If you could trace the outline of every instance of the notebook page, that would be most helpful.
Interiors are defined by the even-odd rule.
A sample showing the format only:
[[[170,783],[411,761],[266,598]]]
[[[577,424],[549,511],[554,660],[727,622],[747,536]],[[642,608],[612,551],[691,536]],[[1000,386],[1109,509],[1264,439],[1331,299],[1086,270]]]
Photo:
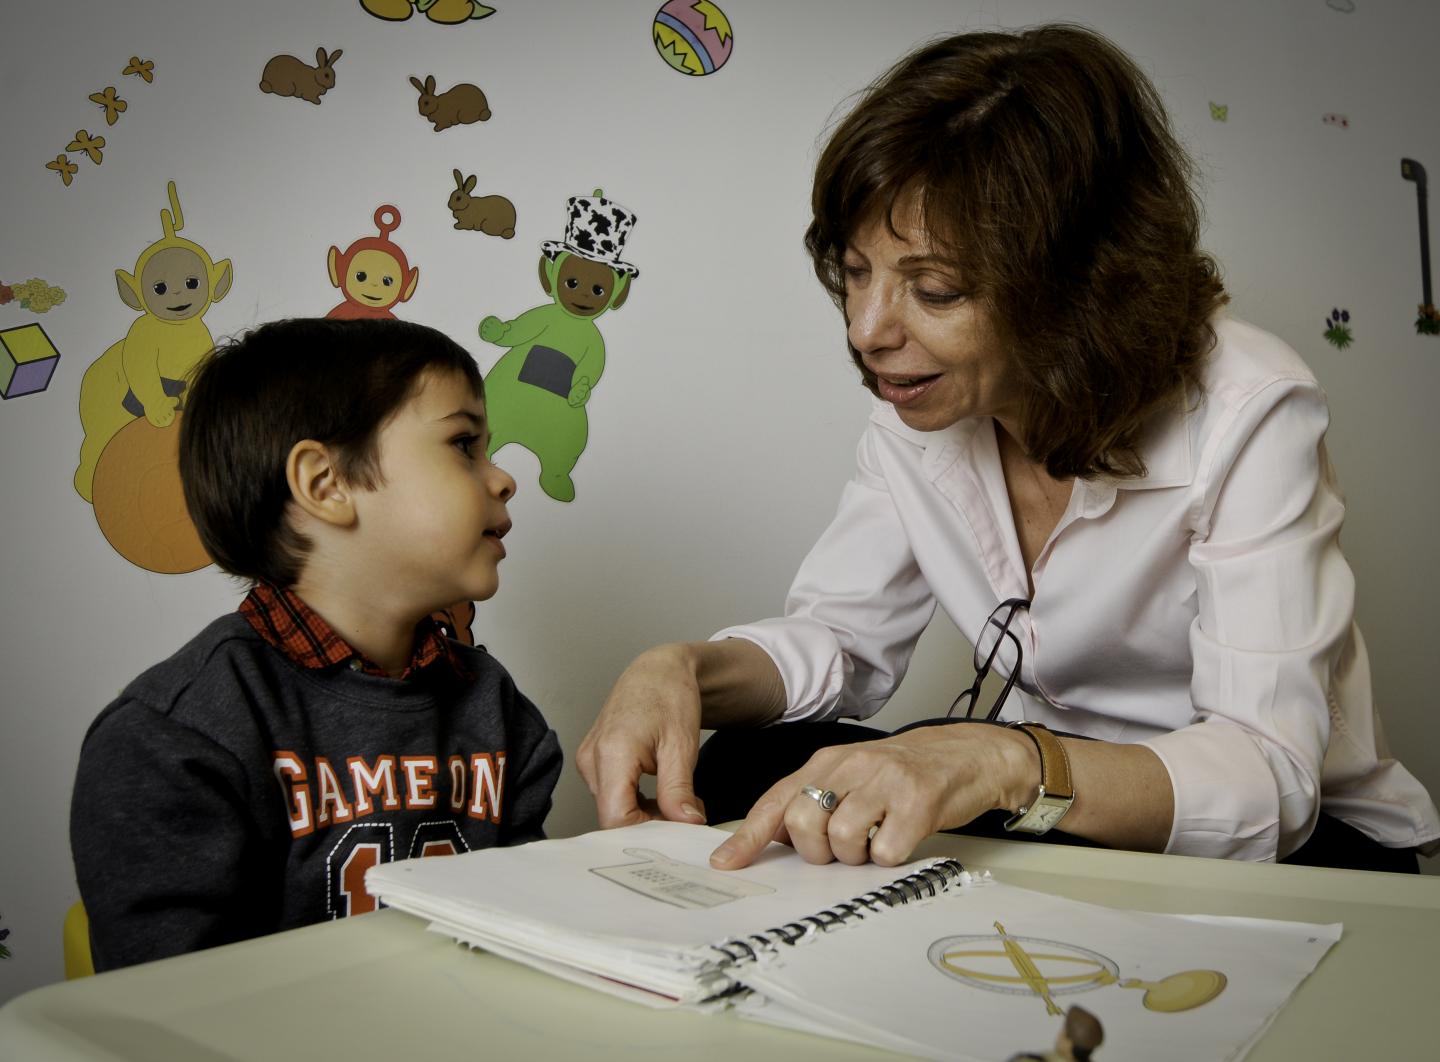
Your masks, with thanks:
[[[536,932],[583,950],[593,945],[672,954],[790,923],[885,885],[933,861],[893,867],[808,864],[790,847],[773,843],[752,866],[736,871],[715,871],[707,864],[710,852],[730,835],[710,827],[659,821],[510,848],[489,849],[457,856],[403,861],[372,868],[366,878],[370,892],[393,906],[458,926],[482,927],[502,934],[515,929],[524,937]]]
[[[780,1005],[764,1019],[783,1024],[788,1011],[799,1014],[807,1031],[832,1027],[838,1034],[934,1058],[1007,1058],[1020,1050],[1046,1050],[1061,1026],[1065,1008],[1077,1003],[1099,1017],[1106,1035],[1099,1056],[1110,1062],[1178,1057],[1241,1059],[1274,1015],[1340,936],[1340,927],[1254,919],[1179,916],[1120,911],[996,883],[949,891],[935,901],[882,912],[808,943],[779,949],[775,959],[740,971],[741,982]]]

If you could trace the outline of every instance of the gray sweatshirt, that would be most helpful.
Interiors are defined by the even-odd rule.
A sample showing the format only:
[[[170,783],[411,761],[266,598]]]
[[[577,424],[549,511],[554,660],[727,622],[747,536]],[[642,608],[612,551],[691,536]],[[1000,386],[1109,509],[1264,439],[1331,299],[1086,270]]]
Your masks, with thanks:
[[[380,862],[540,840],[562,760],[557,738],[501,665],[480,648],[458,647],[472,678],[460,677],[442,660],[403,680],[374,677],[342,665],[307,671],[265,642],[240,615],[218,618],[172,657],[139,676],[94,721],[83,743],[71,810],[71,842],[80,892],[90,918],[92,953],[97,972],[370,910],[376,903],[364,890],[364,870]]]

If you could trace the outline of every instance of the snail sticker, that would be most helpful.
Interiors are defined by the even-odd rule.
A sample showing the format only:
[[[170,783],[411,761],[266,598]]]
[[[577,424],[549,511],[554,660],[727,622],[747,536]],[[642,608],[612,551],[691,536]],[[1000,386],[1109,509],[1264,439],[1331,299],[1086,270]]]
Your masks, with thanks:
[[[297,97],[319,105],[324,94],[336,84],[335,64],[343,53],[343,48],[329,54],[323,47],[316,50],[316,65],[312,67],[294,56],[287,54],[276,55],[266,62],[259,85],[262,92],[285,97]]]
[[[995,921],[995,934],[972,934],[943,937],[932,944],[927,954],[932,965],[943,973],[971,987],[1009,995],[1030,996],[1042,999],[1050,1016],[1064,1013],[1053,998],[1119,984],[1120,988],[1142,990],[1141,1002],[1147,1011],[1175,1014],[1205,1005],[1221,995],[1229,981],[1224,973],[1214,970],[1186,970],[1154,982],[1122,977],[1116,962],[1088,948],[1052,940],[1010,935],[1001,922]]]
[[[459,230],[477,231],[510,240],[515,235],[516,213],[513,203],[503,196],[493,194],[480,196],[473,195],[477,181],[477,175],[465,176],[456,168],[452,171],[456,188],[450,193],[447,204],[455,220],[454,228]]]
[[[563,240],[542,241],[539,262],[539,284],[551,301],[508,321],[489,315],[479,323],[480,338],[507,349],[484,379],[491,433],[488,455],[492,456],[505,446],[515,442],[531,451],[541,462],[540,486],[549,497],[567,503],[576,496],[572,473],[589,440],[587,406],[606,366],[606,347],[595,321],[607,311],[620,309],[628,298],[639,269],[620,259],[637,216],[596,189],[593,196],[570,197]]]
[[[360,6],[368,13],[384,21],[398,22],[408,20],[417,9],[431,21],[443,25],[456,25],[471,21],[483,19],[495,13],[497,9],[468,0],[360,0]]]
[[[440,93],[436,93],[436,82],[433,76],[427,75],[423,83],[412,75],[409,80],[419,93],[417,108],[419,114],[430,121],[437,133],[453,126],[487,121],[492,115],[484,93],[479,87],[468,83],[459,83]]]
[[[188,375],[214,344],[202,315],[229,292],[233,278],[230,260],[213,261],[205,248],[177,234],[186,226],[174,181],[167,184],[170,209],[161,209],[162,236],[139,255],[132,272],[115,270],[120,301],[141,315],[131,324],[124,338],[111,346],[87,368],[81,381],[79,411],[84,437],[73,482],[77,494],[92,505],[98,525],[113,548],[133,564],[154,572],[178,573],[196,570],[210,563],[185,509],[178,471],[178,425]]]
[[[653,24],[653,39],[657,52],[666,63],[678,72],[693,76],[705,76],[718,71],[729,60],[733,47],[733,35],[729,20],[722,10],[710,0],[668,0],[656,13]]]
[[[344,319],[367,318],[394,318],[392,307],[411,298],[418,284],[420,269],[410,267],[404,251],[388,238],[401,223],[398,208],[387,204],[376,209],[373,218],[380,235],[359,238],[342,253],[337,246],[330,246],[327,259],[330,283],[341,291],[344,300],[328,312],[327,317]]]

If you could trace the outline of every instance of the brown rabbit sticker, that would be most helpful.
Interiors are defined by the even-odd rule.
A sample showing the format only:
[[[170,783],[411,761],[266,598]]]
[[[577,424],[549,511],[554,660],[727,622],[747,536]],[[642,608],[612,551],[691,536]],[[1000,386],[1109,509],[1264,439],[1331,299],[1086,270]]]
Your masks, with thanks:
[[[414,75],[409,78],[410,82],[419,92],[418,113],[430,121],[437,133],[455,125],[487,121],[492,116],[485,95],[479,87],[468,83],[460,83],[437,95],[435,77],[427,75],[423,84]]]
[[[343,48],[327,55],[325,48],[316,48],[316,67],[311,67],[292,55],[284,54],[273,56],[265,65],[259,87],[262,92],[283,96],[298,97],[318,105],[323,94],[335,85],[334,63],[343,55]]]
[[[516,212],[512,203],[503,196],[491,195],[476,197],[471,195],[476,185],[477,178],[474,174],[465,178],[459,169],[453,169],[456,188],[449,196],[448,207],[456,219],[454,229],[480,231],[488,235],[511,239],[515,234]]]

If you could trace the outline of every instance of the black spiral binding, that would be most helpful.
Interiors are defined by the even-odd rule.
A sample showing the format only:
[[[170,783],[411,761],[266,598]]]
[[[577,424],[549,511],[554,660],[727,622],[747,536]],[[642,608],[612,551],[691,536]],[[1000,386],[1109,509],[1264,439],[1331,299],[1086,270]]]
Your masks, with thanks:
[[[827,931],[852,920],[863,920],[867,915],[937,895],[946,890],[965,873],[963,865],[955,859],[945,859],[929,865],[916,872],[879,887],[873,891],[798,920],[754,934],[708,946],[725,957],[713,966],[718,971],[758,960],[762,952],[776,953],[780,944],[793,946],[813,931]]]

